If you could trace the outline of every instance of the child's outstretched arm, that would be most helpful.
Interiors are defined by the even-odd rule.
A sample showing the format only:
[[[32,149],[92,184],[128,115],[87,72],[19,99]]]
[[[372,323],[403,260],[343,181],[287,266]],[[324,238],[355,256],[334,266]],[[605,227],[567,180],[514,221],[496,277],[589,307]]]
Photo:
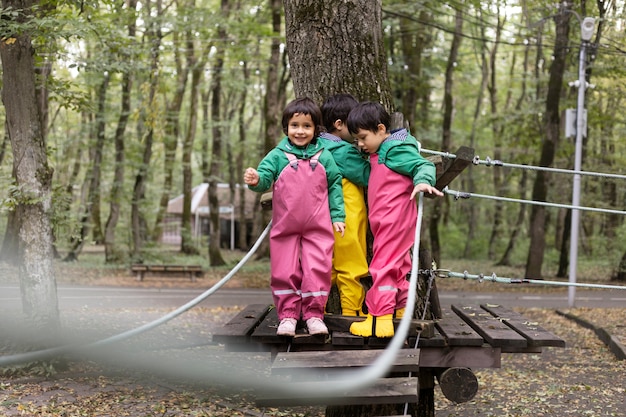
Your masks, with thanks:
[[[437,196],[441,196],[445,195],[441,191],[434,187],[428,184],[424,183],[420,183],[420,184],[415,185],[410,197],[410,199],[414,199],[416,195],[420,192],[422,192],[436,195]]]
[[[333,225],[334,230],[341,233],[341,234],[343,238],[346,226],[347,225],[343,222],[334,222]]]
[[[257,170],[251,167],[250,167],[245,170],[244,175],[244,182],[248,185],[252,186],[256,186],[259,182],[260,177]]]

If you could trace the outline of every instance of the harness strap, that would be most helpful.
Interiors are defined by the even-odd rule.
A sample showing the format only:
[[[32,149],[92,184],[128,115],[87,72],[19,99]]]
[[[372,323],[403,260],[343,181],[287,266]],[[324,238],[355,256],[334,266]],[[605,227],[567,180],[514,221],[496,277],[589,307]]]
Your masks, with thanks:
[[[289,161],[289,165],[294,169],[297,170],[298,168],[299,159],[293,154],[292,153],[284,152]],[[319,163],[319,159],[324,149],[320,149],[318,152],[313,155],[310,159],[310,165],[313,171],[315,169]]]

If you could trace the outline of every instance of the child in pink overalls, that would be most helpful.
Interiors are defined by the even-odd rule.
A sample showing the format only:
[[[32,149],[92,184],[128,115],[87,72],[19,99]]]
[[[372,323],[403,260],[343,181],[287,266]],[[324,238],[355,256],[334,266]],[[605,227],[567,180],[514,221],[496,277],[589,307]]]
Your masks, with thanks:
[[[294,336],[297,322],[301,317],[305,321],[310,334],[328,334],[328,329],[323,321],[325,306],[330,292],[332,257],[335,231],[343,234],[345,227],[345,215],[342,188],[342,177],[331,154],[321,146],[318,139],[322,116],[319,108],[312,99],[302,98],[290,102],[283,111],[282,121],[283,131],[287,136],[263,158],[257,169],[247,168],[244,174],[244,181],[253,191],[264,192],[273,187],[272,205],[273,209],[270,237],[271,288],[280,323],[277,330],[277,335]]]
[[[398,318],[403,316],[406,305],[409,283],[406,278],[411,269],[410,249],[413,246],[417,214],[417,208],[414,200],[419,191],[442,196],[442,192],[433,187],[436,172],[434,164],[421,156],[419,142],[405,129],[389,132],[390,116],[380,103],[366,102],[361,103],[350,112],[347,121],[348,129],[354,136],[362,150],[369,154],[371,170],[368,185],[368,202],[370,227],[374,238],[373,247],[373,255],[369,269],[373,282],[371,289],[367,291],[366,300],[368,314],[365,321],[352,323],[350,333],[361,336],[393,337],[394,332],[393,320],[394,312]]]

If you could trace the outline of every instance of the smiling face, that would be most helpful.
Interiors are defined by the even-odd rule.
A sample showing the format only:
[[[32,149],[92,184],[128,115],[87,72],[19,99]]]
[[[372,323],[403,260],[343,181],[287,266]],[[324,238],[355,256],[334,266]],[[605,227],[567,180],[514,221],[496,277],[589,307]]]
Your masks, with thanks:
[[[360,129],[353,135],[360,149],[369,154],[376,153],[382,143],[389,135],[384,124],[379,124],[377,130],[373,131],[372,130]]]
[[[287,135],[293,144],[301,147],[309,144],[315,136],[316,128],[311,115],[302,113],[294,113],[294,115],[289,119],[287,127]]]

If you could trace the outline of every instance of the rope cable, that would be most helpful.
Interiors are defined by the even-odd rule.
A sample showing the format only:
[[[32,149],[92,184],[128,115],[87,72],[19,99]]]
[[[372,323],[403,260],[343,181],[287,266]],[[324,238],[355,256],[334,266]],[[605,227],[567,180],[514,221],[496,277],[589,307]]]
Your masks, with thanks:
[[[468,199],[471,197],[475,197],[494,200],[518,203],[560,208],[573,209],[584,211],[599,212],[603,213],[618,214],[622,215],[626,214],[626,211],[609,209],[587,207],[545,202],[529,200],[501,197],[489,195],[466,192],[456,190],[452,190],[447,187],[445,187],[442,191],[446,194],[454,196],[455,200],[461,199]]]
[[[578,171],[574,170],[557,168],[536,166],[523,164],[506,163],[500,160],[493,160],[488,157],[482,161],[479,156],[475,156],[472,162],[475,165],[479,165],[516,168],[535,171],[541,171],[573,175],[577,175],[619,179],[626,179],[626,175],[605,173],[601,173],[590,171]],[[433,155],[438,155],[452,159],[456,159],[457,155],[447,152],[443,152],[425,149],[422,149],[421,152]]]
[[[587,288],[604,289],[609,289],[626,290],[626,286],[620,286],[604,284],[578,283],[563,282],[559,281],[543,280],[523,278],[516,278],[498,277],[494,271],[491,275],[481,274],[471,274],[466,271],[462,273],[441,269],[434,271],[437,276],[441,278],[459,278],[476,280],[480,283],[487,281],[498,283],[511,284],[520,284],[524,283],[531,284],[536,284],[552,286],[561,286]]]
[[[272,222],[270,221],[253,246],[250,250],[237,264],[228,274],[206,291],[182,306],[163,316],[153,321],[138,327],[104,339],[83,345],[78,346],[68,345],[36,351],[0,357],[0,366],[6,366],[15,364],[48,359],[65,353],[82,351],[88,349],[94,348],[125,340],[150,330],[175,318],[198,304],[214,293],[232,278],[235,274],[250,258],[256,251],[269,232]]]

